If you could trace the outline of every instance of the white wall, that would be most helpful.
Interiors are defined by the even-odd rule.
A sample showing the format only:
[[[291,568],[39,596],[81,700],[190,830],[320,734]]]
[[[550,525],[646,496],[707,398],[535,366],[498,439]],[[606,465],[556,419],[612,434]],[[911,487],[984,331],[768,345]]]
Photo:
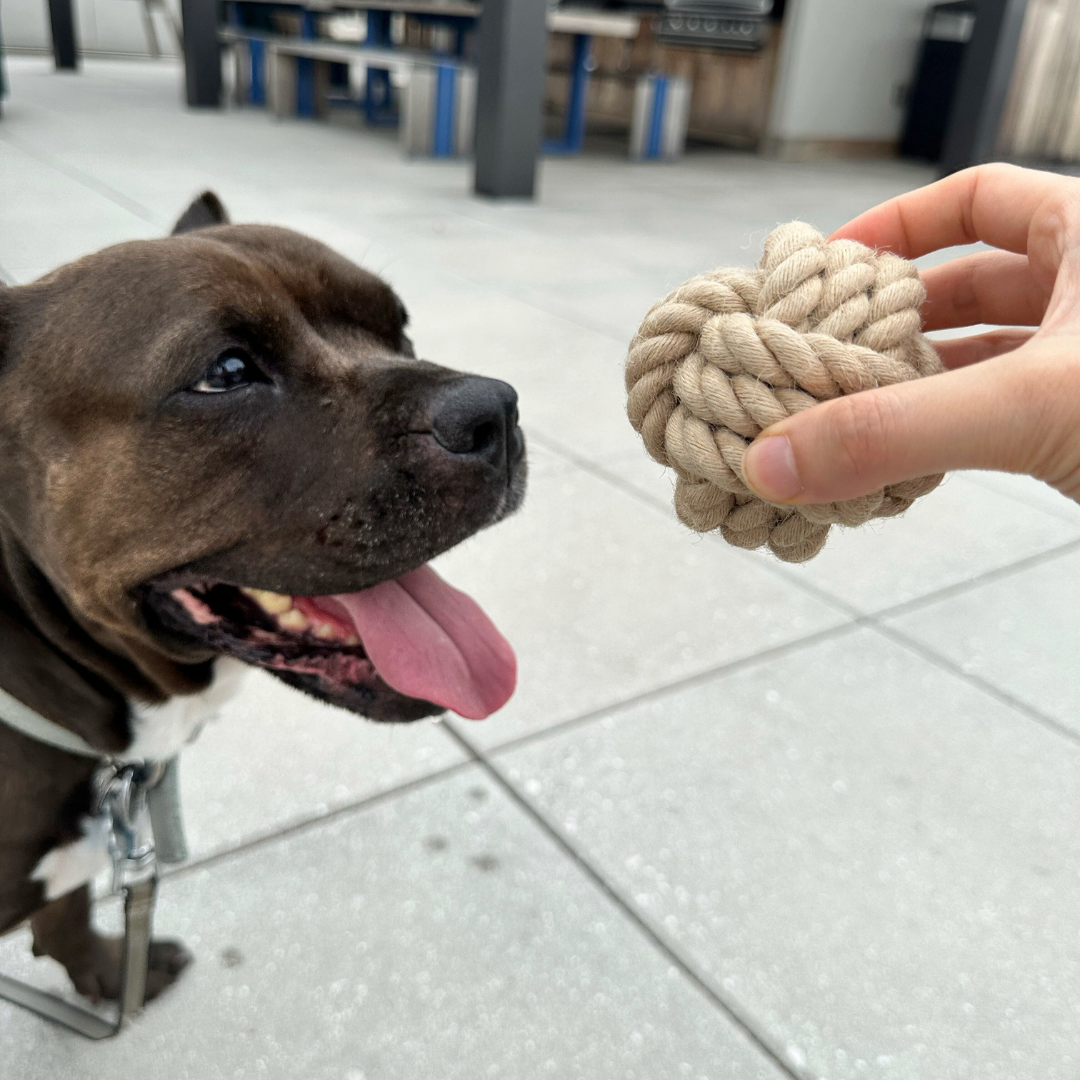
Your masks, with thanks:
[[[147,56],[149,51],[141,13],[143,0],[76,0],[76,32],[80,47],[88,52],[129,53]],[[0,0],[0,20],[4,45],[10,48],[24,48],[51,49],[48,15],[48,0]],[[155,13],[155,27],[162,52],[167,55],[178,55],[178,49],[170,29],[160,13]],[[174,0],[169,6],[178,12],[179,4]]]
[[[889,140],[897,138],[904,116],[899,93],[912,77],[923,16],[932,0],[789,0],[785,15],[778,74],[769,125],[769,136],[781,140]]]

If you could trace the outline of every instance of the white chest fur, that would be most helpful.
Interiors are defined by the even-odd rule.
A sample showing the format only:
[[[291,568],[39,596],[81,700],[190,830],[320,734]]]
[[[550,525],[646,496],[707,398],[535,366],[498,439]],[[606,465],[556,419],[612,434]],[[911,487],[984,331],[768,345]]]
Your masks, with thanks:
[[[132,705],[132,741],[120,757],[124,759],[165,761],[171,758],[196,736],[204,724],[215,718],[222,706],[237,693],[247,666],[230,658],[216,660],[214,680],[199,694],[175,697],[160,706]],[[46,900],[53,900],[90,881],[108,865],[107,837],[102,821],[84,817],[81,826],[83,835],[80,839],[52,849],[43,856],[32,873],[31,879],[44,883]]]
[[[237,693],[242,677],[249,669],[239,661],[224,656],[215,662],[215,675],[210,685],[198,694],[172,697],[165,704],[153,706],[133,705],[131,710],[133,738],[127,749],[119,756],[129,760],[168,760],[195,737],[205,723],[215,718],[221,707]]]

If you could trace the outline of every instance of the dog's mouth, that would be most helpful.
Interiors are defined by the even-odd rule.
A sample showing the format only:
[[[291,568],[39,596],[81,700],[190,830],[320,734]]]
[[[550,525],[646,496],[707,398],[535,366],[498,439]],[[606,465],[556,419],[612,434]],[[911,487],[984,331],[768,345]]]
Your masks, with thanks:
[[[332,703],[380,720],[410,720],[448,709],[468,719],[482,719],[502,707],[516,688],[516,660],[511,647],[476,602],[444,581],[427,565],[359,592],[314,597],[285,594],[212,581],[148,587],[147,605],[160,628],[269,670],[287,682]]]

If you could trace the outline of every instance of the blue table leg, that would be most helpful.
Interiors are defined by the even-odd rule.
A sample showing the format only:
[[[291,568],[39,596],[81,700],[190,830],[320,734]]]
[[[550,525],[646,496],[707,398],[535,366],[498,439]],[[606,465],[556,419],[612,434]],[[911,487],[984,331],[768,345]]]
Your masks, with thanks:
[[[452,157],[454,153],[454,140],[455,127],[457,66],[452,64],[440,63],[436,70],[436,85],[432,150],[434,157]]]
[[[544,143],[544,152],[550,154],[574,154],[580,152],[584,143],[586,103],[591,63],[591,35],[575,34],[567,111],[563,139]]]
[[[311,118],[316,115],[315,88],[315,60],[305,57],[296,57],[297,89],[297,116]],[[314,12],[304,10],[302,14],[301,29],[301,37],[307,40],[313,40],[317,35],[317,27]]]
[[[366,72],[365,87],[365,117],[367,122],[372,125],[394,124],[392,86],[389,70],[368,67]],[[368,10],[367,15],[367,32],[365,44],[371,47],[393,48],[391,33],[391,12]]]
[[[253,105],[266,106],[266,71],[265,42],[259,39],[248,39],[248,45],[250,60],[250,103]]]
[[[661,157],[661,149],[663,132],[664,112],[667,93],[668,81],[666,77],[657,75],[654,81],[652,111],[646,143],[645,157],[651,159],[657,159]]]

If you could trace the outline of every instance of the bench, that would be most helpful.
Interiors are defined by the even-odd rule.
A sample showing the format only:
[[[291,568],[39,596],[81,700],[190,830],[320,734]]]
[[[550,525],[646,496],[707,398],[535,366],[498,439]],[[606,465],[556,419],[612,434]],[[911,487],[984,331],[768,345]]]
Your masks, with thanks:
[[[400,87],[401,109],[399,119],[400,141],[405,154],[450,157],[467,155],[472,149],[476,93],[476,71],[471,66],[416,50],[369,47],[223,28],[219,39],[235,51],[237,102],[267,105],[276,117],[325,117],[329,107],[330,74],[332,64],[364,69],[366,88],[364,108],[369,122],[379,123],[388,113],[391,79]]]

